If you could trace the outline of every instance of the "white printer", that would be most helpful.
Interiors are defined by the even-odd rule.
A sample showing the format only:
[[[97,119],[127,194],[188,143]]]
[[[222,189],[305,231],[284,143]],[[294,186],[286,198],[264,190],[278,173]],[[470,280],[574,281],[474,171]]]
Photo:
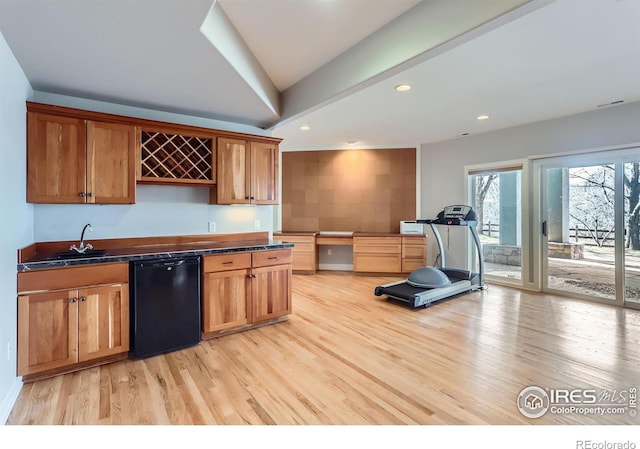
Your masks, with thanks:
[[[419,223],[415,221],[400,221],[400,234],[425,234],[424,225],[423,223]]]

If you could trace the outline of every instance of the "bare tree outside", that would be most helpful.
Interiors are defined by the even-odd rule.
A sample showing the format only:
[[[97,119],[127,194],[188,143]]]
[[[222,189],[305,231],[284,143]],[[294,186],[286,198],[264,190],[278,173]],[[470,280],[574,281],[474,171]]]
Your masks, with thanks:
[[[476,176],[475,208],[476,213],[478,220],[477,228],[480,233],[484,233],[485,201],[492,187],[496,190],[494,182],[498,176],[495,172],[490,174],[480,175]]]

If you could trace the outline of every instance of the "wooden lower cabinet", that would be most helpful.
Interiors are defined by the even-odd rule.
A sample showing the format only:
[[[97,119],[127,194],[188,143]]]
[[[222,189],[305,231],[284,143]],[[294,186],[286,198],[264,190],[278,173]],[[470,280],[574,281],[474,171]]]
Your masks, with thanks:
[[[274,233],[274,238],[284,242],[293,243],[292,254],[292,268],[294,273],[309,274],[313,274],[317,271],[318,257],[318,253],[316,243],[316,236],[314,232],[306,235],[298,233],[284,233]]]
[[[251,292],[252,312],[251,317],[253,323],[272,319],[290,314],[292,310],[291,293],[292,270],[291,265],[278,265],[252,269],[252,279]]]
[[[250,328],[260,323],[285,316],[291,312],[291,288],[292,268],[291,249],[262,251],[250,253],[212,255],[203,257],[203,289],[202,296],[203,338],[210,338],[227,333]]]
[[[18,297],[18,375],[24,376],[65,367],[72,367],[80,363],[128,352],[129,348],[129,300],[128,283],[23,295]]]
[[[203,335],[249,324],[248,308],[250,297],[250,278],[251,256],[249,252],[242,254],[227,254],[208,256],[203,257],[203,282],[202,303]]]
[[[17,374],[26,380],[68,372],[88,366],[127,357],[129,349],[129,291],[127,262],[95,266],[37,270],[18,273],[18,313]]]
[[[401,236],[353,236],[353,272],[397,273],[401,273]]]

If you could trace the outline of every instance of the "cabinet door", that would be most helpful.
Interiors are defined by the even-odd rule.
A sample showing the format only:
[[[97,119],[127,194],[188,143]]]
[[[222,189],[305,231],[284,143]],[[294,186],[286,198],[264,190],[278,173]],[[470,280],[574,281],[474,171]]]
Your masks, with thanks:
[[[82,362],[129,351],[129,307],[128,284],[117,284],[108,286],[87,288],[78,290],[79,337],[78,348],[80,362]]]
[[[65,291],[18,296],[18,367],[17,372],[19,376],[31,374],[75,364],[78,360],[77,346],[78,340],[78,313],[77,290],[67,290]]]
[[[251,186],[250,191],[253,204],[268,205],[278,204],[278,190],[279,150],[277,145],[271,143],[251,142],[250,145],[251,170],[250,174]]]
[[[135,164],[136,130],[134,126],[88,121],[87,129],[87,203],[98,203],[131,204],[135,202]]]
[[[220,272],[208,273],[203,276],[203,299],[202,303],[203,311],[203,333],[213,332],[248,324],[248,307],[247,309],[249,290],[249,271],[245,269]]]
[[[270,266],[252,269],[251,299],[252,307],[251,322],[257,322],[262,321],[290,314],[292,310],[291,291],[291,287],[292,273],[291,264],[286,265]]]
[[[86,190],[85,179],[86,170],[85,133],[85,122],[79,119],[29,112],[27,116],[27,201],[35,203],[84,203]]]
[[[218,138],[218,147],[217,164],[218,168],[217,187],[217,204],[248,204],[251,202],[250,195],[250,189],[248,173],[250,160],[247,156],[248,151],[247,142],[243,140],[224,138]]]

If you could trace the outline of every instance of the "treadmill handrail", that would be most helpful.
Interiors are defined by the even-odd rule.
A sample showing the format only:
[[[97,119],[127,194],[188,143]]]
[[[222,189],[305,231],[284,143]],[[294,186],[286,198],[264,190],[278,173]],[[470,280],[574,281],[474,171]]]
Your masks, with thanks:
[[[482,249],[480,240],[475,225],[465,224],[450,224],[453,226],[467,226],[471,232],[474,244],[475,245],[479,263],[479,286],[483,289],[484,283],[484,263],[482,255]],[[441,236],[436,225],[440,224],[449,226],[449,224],[439,223],[435,220],[428,220],[436,241],[439,250],[441,263],[441,268],[446,268],[444,247],[442,241]],[[470,221],[465,223],[471,223]]]

